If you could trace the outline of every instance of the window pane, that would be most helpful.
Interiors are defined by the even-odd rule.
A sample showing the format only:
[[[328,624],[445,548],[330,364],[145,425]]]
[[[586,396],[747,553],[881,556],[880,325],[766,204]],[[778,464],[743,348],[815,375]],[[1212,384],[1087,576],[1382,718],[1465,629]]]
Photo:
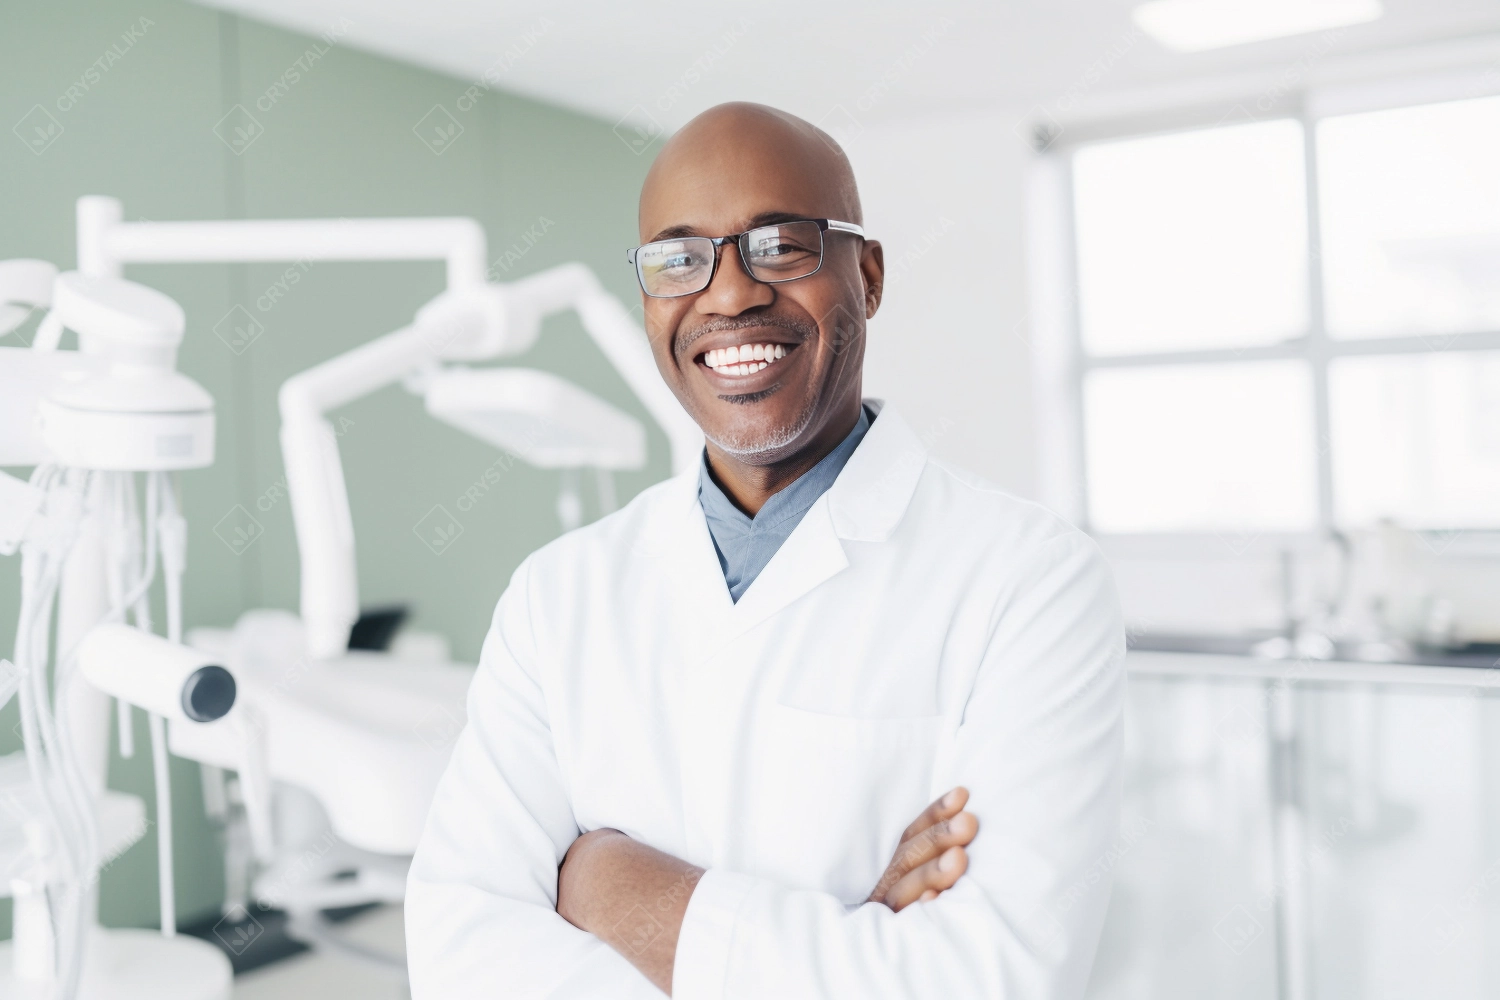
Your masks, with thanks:
[[[1080,149],[1073,164],[1082,338],[1086,352],[1097,355],[1262,345],[1304,335],[1307,323],[1306,213],[1302,128],[1296,121],[1280,120],[1106,143]]]
[[[1341,523],[1362,527],[1387,516],[1408,527],[1443,530],[1500,527],[1500,351],[1335,359],[1330,368],[1330,409],[1336,515]]]
[[[1323,120],[1317,128],[1327,319],[1330,335],[1347,338],[1460,332],[1500,327],[1500,96],[1338,117]]]
[[[1094,370],[1085,379],[1084,400],[1091,527],[1101,532],[1218,532],[1232,543],[1266,531],[1307,531],[1316,519],[1311,378],[1307,367],[1298,360],[1228,364]]]

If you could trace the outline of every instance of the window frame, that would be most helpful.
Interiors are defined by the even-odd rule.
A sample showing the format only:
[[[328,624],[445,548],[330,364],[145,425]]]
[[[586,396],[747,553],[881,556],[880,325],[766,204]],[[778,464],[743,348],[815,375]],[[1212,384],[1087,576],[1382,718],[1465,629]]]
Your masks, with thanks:
[[[1347,357],[1500,351],[1500,329],[1353,339],[1334,339],[1327,332],[1322,265],[1322,232],[1317,126],[1321,120],[1345,115],[1500,95],[1500,75],[1490,70],[1476,84],[1472,74],[1426,75],[1394,81],[1303,89],[1277,98],[1274,110],[1256,115],[1248,110],[1254,101],[1226,102],[1110,119],[1039,136],[1040,150],[1032,177],[1032,225],[1051,226],[1051,234],[1032,234],[1033,306],[1028,317],[1036,335],[1041,462],[1044,500],[1086,530],[1139,557],[1183,558],[1224,551],[1226,540],[1237,555],[1307,548],[1328,532],[1336,530],[1328,373],[1334,361]],[[1097,143],[1277,120],[1294,120],[1302,127],[1307,245],[1307,326],[1305,335],[1269,346],[1090,355],[1083,345],[1073,175],[1074,153]],[[1226,535],[1198,532],[1100,533],[1090,523],[1083,403],[1084,380],[1095,370],[1198,364],[1227,364],[1286,359],[1304,362],[1310,371],[1313,388],[1316,518],[1309,531],[1251,533],[1250,537],[1226,539]],[[1450,555],[1500,556],[1500,528],[1464,528],[1442,542]]]

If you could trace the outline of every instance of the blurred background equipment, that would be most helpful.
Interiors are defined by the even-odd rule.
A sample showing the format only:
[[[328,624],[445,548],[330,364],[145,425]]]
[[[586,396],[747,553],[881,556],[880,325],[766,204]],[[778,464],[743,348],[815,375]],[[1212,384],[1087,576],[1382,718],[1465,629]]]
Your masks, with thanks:
[[[214,402],[202,388],[173,369],[184,330],[183,311],[173,300],[148,288],[115,278],[63,273],[35,260],[0,265],[0,301],[47,311],[30,349],[0,348],[0,380],[16,385],[15,396],[35,400],[36,411],[0,428],[1,451],[36,465],[27,485],[6,475],[6,550],[21,552],[21,596],[14,662],[0,661],[5,698],[17,694],[24,750],[0,759],[0,796],[8,806],[0,820],[0,868],[8,874],[0,892],[14,899],[13,939],[0,944],[0,985],[7,996],[117,998],[164,996],[227,1000],[231,966],[219,949],[176,933],[173,831],[165,720],[191,724],[223,718],[234,702],[234,678],[221,666],[207,664],[181,646],[186,530],[171,472],[208,466],[214,455]],[[106,790],[110,705],[103,691],[116,698],[124,756],[133,756],[133,705],[147,709],[155,791],[161,933],[99,927],[95,911],[96,881],[103,867],[143,835],[146,815],[140,798]],[[64,329],[77,333],[80,354],[100,363],[45,366],[62,376],[34,396],[17,385],[36,366],[5,363],[18,355],[56,353]],[[159,569],[164,585],[167,639],[152,635],[150,594]],[[137,473],[145,476],[145,506],[138,502]]]
[[[111,933],[91,928],[83,912],[100,856],[91,801],[101,795],[109,725],[97,693],[74,685],[75,664],[93,687],[120,700],[122,753],[130,756],[128,703],[150,710],[157,788],[163,933],[175,934],[166,721],[174,754],[204,763],[205,795],[228,827],[230,798],[242,806],[224,840],[253,846],[226,859],[233,884],[247,887],[239,904],[283,909],[291,937],[356,957],[402,979],[403,960],[345,940],[334,931],[327,910],[402,900],[405,870],[452,736],[461,725],[470,667],[393,655],[389,633],[372,650],[349,651],[359,621],[352,527],[334,430],[324,412],[403,378],[411,390],[436,395],[431,411],[541,466],[627,470],[645,462],[645,433],[637,421],[557,376],[528,370],[444,369],[442,361],[519,353],[535,341],[546,314],[575,307],[592,335],[672,433],[675,466],[694,462],[701,439],[655,373],[643,339],[623,308],[579,265],[553,269],[511,285],[486,284],[476,265],[485,258],[483,231],[466,219],[122,224],[120,202],[93,195],[79,200],[80,256],[95,274],[61,274],[47,290],[37,261],[7,262],[5,301],[51,307],[29,349],[0,348],[0,378],[20,379],[34,366],[3,367],[8,358],[55,351],[64,328],[78,332],[80,354],[102,358],[101,370],[68,376],[19,426],[8,451],[39,464],[31,486],[6,487],[12,517],[1,534],[20,539],[24,554],[50,543],[37,569],[26,556],[17,670],[32,773],[26,794],[43,802],[48,823],[23,822],[35,877],[15,890],[23,901],[14,962],[16,983],[41,983],[61,998],[162,994],[164,976],[204,988],[201,950],[218,964],[214,997],[227,991],[228,961],[204,943],[184,939],[185,956],[159,955],[143,983],[107,963]],[[405,328],[289,379],[281,394],[288,489],[303,553],[303,617],[247,611],[231,633],[193,632],[198,651],[181,646],[186,527],[164,471],[206,465],[213,457],[213,400],[172,368],[185,325],[181,307],[156,291],[113,277],[125,260],[311,258],[437,257],[448,261],[449,287]],[[99,517],[114,552],[106,606],[85,605],[77,596],[64,606],[55,733],[44,681],[51,608],[60,585],[68,595],[98,592],[87,550],[75,546],[80,525],[53,511],[60,504],[78,520],[80,499],[62,487],[109,492]],[[168,641],[151,637],[147,591],[156,571],[158,546],[166,585]],[[144,544],[137,541],[133,470],[148,469]],[[316,865],[308,865],[305,840],[314,833],[329,844]],[[40,448],[26,456],[21,429],[40,426]],[[565,528],[578,525],[577,503],[560,505]],[[48,460],[99,473],[99,477],[53,469]],[[91,784],[73,760],[82,751],[89,756]],[[90,713],[78,724],[69,705],[80,698]],[[138,627],[108,624],[130,609]],[[288,669],[308,671],[297,685],[284,683]],[[62,852],[68,864],[54,871],[48,859]],[[232,796],[223,771],[238,772]],[[61,499],[46,501],[55,478]]]

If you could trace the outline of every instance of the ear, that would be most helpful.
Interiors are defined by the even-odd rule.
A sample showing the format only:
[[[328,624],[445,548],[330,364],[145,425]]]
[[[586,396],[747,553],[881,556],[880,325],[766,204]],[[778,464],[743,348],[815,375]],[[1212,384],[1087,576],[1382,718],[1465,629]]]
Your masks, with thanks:
[[[874,240],[865,240],[861,250],[860,261],[860,269],[864,280],[866,320],[873,318],[878,310],[882,299],[885,270],[884,266],[883,249],[880,243]]]

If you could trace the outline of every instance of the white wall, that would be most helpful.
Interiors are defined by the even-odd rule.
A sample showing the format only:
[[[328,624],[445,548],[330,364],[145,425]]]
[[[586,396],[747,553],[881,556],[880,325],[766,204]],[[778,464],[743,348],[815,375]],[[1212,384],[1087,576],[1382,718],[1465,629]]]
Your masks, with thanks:
[[[983,476],[1017,495],[1034,496],[1036,476],[1029,347],[1025,337],[1025,268],[1022,224],[1024,171],[1031,152],[1012,130],[1015,117],[984,115],[869,127],[840,137],[853,163],[862,195],[867,233],[885,247],[888,277],[884,303],[870,327],[866,366],[866,394],[886,398],[902,411],[936,454]]]

